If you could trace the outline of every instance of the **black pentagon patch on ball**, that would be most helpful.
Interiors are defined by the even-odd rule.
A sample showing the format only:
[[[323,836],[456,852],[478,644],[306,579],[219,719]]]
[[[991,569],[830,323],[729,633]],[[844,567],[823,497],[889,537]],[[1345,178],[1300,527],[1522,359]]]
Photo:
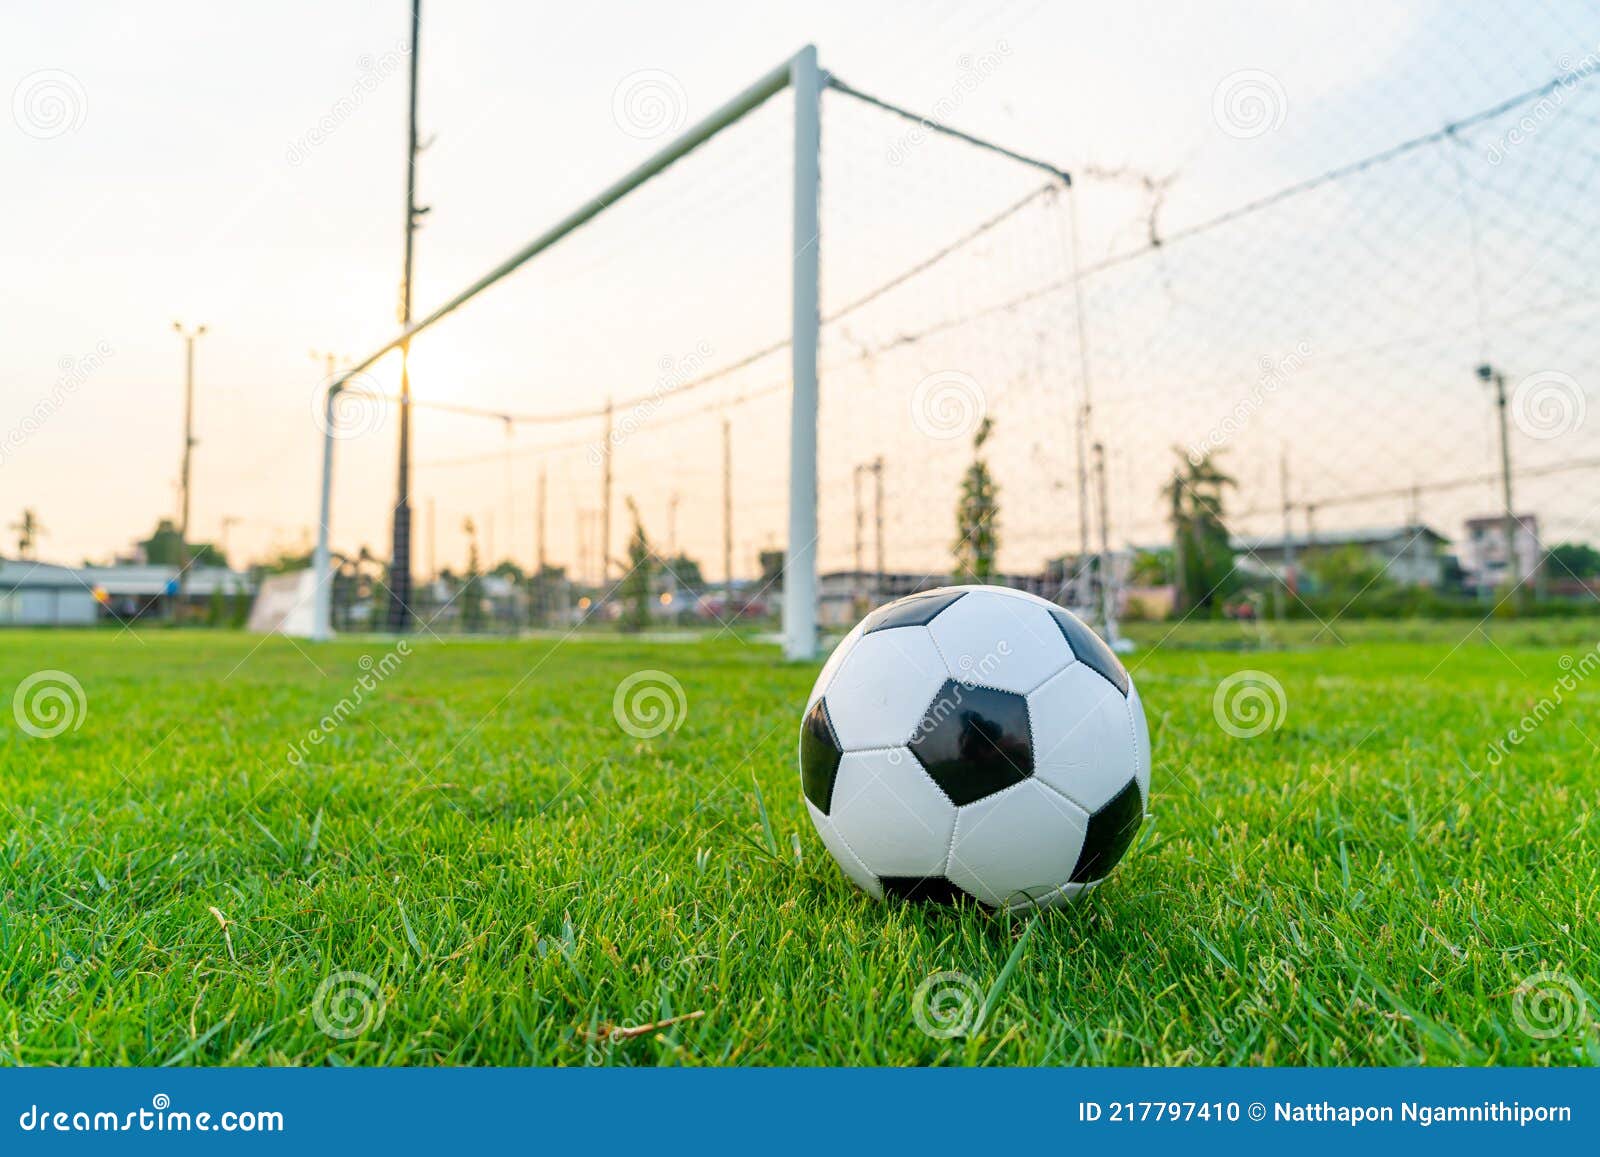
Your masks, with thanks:
[[[899,627],[926,625],[945,609],[963,596],[966,592],[958,590],[953,592],[933,592],[908,596],[873,611],[864,620],[863,634]]]
[[[1121,859],[1130,845],[1143,819],[1143,801],[1137,781],[1131,780],[1116,796],[1091,815],[1082,849],[1069,881],[1073,883],[1090,883],[1104,878]]]
[[[886,876],[878,878],[887,896],[909,902],[951,905],[974,898],[944,876],[922,877],[894,877]]]
[[[802,721],[800,745],[800,759],[803,791],[807,799],[825,814],[829,814],[834,786],[842,752],[826,710],[825,699],[819,698]]]
[[[1077,659],[1115,685],[1125,698],[1129,695],[1130,680],[1125,668],[1112,650],[1095,632],[1069,611],[1054,606],[1050,612]]]
[[[974,802],[1028,778],[1034,771],[1033,755],[1026,699],[1020,694],[946,680],[907,744],[917,759],[952,802],[958,806]]]

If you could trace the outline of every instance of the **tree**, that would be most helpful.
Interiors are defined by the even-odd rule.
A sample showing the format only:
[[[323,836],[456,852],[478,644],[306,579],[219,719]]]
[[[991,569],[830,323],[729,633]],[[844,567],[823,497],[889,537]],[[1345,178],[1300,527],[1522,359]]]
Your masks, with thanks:
[[[1304,559],[1304,567],[1320,591],[1331,595],[1351,597],[1363,592],[1380,590],[1393,585],[1386,577],[1384,565],[1370,553],[1357,545],[1350,544],[1337,547],[1317,549],[1308,552]]]
[[[664,560],[662,564],[670,573],[679,587],[691,593],[700,593],[705,587],[702,569],[698,561],[680,552],[674,557]]]
[[[1139,551],[1135,554],[1130,569],[1130,581],[1137,586],[1161,586],[1173,582],[1173,553],[1169,548],[1151,551]]]
[[[758,552],[758,563],[761,573],[761,590],[781,590],[783,572],[786,560],[786,554],[783,550],[765,549]]]
[[[1237,482],[1218,467],[1211,452],[1195,461],[1181,447],[1175,450],[1182,462],[1162,492],[1169,504],[1169,520],[1172,526],[1176,582],[1174,610],[1179,615],[1195,609],[1208,609],[1229,594],[1235,582],[1233,552],[1224,514],[1224,492]]]
[[[1551,565],[1550,572],[1552,577],[1586,579],[1600,577],[1600,551],[1586,543],[1563,542],[1549,549],[1547,557]]]
[[[467,631],[479,630],[483,623],[483,610],[480,589],[480,562],[475,523],[470,516],[463,520],[463,532],[467,535],[469,544],[468,567],[459,596],[462,606],[462,628]]]
[[[184,559],[184,545],[176,525],[169,519],[161,519],[151,537],[138,543],[148,564],[159,565],[182,566]],[[188,561],[192,567],[227,567],[226,559],[212,543],[188,543]]]
[[[636,503],[630,496],[626,503],[633,522],[633,529],[628,548],[629,571],[620,586],[624,605],[623,628],[629,630],[642,630],[649,625],[655,563]]]
[[[998,490],[983,454],[983,448],[992,431],[993,421],[986,416],[980,423],[973,439],[974,458],[962,479],[956,514],[958,536],[953,546],[958,577],[968,577],[976,581],[988,581],[994,574],[998,540]]]

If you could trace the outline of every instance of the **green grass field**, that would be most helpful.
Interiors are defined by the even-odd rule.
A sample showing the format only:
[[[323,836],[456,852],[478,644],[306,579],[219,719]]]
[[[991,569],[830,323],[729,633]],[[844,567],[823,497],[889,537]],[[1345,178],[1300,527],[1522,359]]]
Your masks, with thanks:
[[[1151,716],[1155,761],[1153,817],[1119,871],[1075,909],[1031,917],[875,903],[852,888],[828,857],[803,811],[794,759],[796,723],[816,668],[782,665],[771,648],[745,641],[419,642],[386,664],[390,643],[345,641],[312,651],[281,639],[164,631],[0,634],[0,687],[7,699],[31,672],[55,668],[81,683],[87,707],[61,735],[35,738],[4,714],[0,857],[0,1064],[1593,1064],[1600,1061],[1600,674],[1580,675],[1600,626],[1575,623],[1364,626],[1313,639],[1314,626],[1282,639],[1235,627],[1143,628],[1147,648],[1129,658]],[[618,682],[644,668],[670,672],[687,696],[681,727],[647,740],[624,733],[612,716]],[[1243,668],[1269,672],[1286,691],[1282,725],[1250,739],[1226,734],[1212,714],[1216,684]],[[917,987],[936,972],[959,972],[977,1001],[967,1036],[929,1036],[912,1015]],[[1530,711],[1541,717],[1505,759],[1488,748]],[[302,742],[322,717],[341,716],[320,746]]]

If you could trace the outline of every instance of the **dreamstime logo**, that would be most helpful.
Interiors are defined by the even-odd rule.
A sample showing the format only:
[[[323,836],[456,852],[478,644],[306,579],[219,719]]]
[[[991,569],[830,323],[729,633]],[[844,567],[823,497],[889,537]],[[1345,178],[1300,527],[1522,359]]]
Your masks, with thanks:
[[[48,739],[56,737],[69,730],[79,730],[87,713],[87,699],[84,689],[77,679],[65,671],[46,669],[31,674],[18,685],[13,696],[13,715],[19,727],[31,737]]]
[[[22,78],[13,91],[12,108],[14,121],[25,134],[36,139],[46,140],[56,138],[75,131],[84,124],[87,114],[87,95],[81,83],[70,73],[56,69],[47,69],[34,72]]]
[[[1600,51],[1591,51],[1575,62],[1569,56],[1563,56],[1557,62],[1561,74],[1550,89],[1535,102],[1493,141],[1485,152],[1485,159],[1492,168],[1504,161],[1510,151],[1538,134],[1542,127],[1556,116],[1564,105],[1569,92],[1600,67]]]
[[[1548,1039],[1563,1035],[1580,1022],[1585,1010],[1585,996],[1576,981],[1560,972],[1542,971],[1526,977],[1516,990],[1513,1001],[1513,1020],[1524,1033],[1535,1039]]]
[[[0,438],[0,465],[9,454],[19,448],[41,428],[85,383],[116,350],[108,341],[98,342],[92,352],[80,357],[63,356],[57,363],[61,372],[49,394],[37,401],[29,412]]]
[[[920,983],[913,996],[913,1018],[918,1028],[927,1035],[936,1039],[950,1039],[969,1035],[982,1027],[983,994],[977,983],[964,973],[953,971],[932,973]]]
[[[1276,359],[1263,355],[1259,362],[1260,374],[1249,393],[1235,404],[1227,416],[1209,430],[1203,440],[1187,447],[1187,456],[1191,464],[1198,465],[1212,452],[1222,447],[1249,424],[1250,419],[1265,403],[1270,396],[1275,395],[1304,364],[1313,352],[1308,342],[1300,341],[1291,353]]]
[[[1580,684],[1600,670],[1600,643],[1577,658],[1565,653],[1557,661],[1563,673],[1555,682],[1548,693],[1532,704],[1514,726],[1509,729],[1503,738],[1497,738],[1488,745],[1487,762],[1489,767],[1496,767],[1511,753],[1509,749],[1517,748],[1562,706],[1569,696],[1576,692]]]
[[[1586,416],[1587,400],[1583,389],[1572,376],[1558,371],[1546,370],[1528,375],[1517,384],[1511,399],[1512,418],[1519,430],[1531,437],[1540,440],[1550,440],[1575,431],[1582,425]]]
[[[685,123],[687,108],[687,96],[681,84],[671,73],[655,69],[646,69],[634,72],[622,78],[613,93],[613,117],[616,124],[629,136],[644,140],[652,139],[677,130]]]
[[[409,59],[410,49],[402,43],[375,57],[367,53],[357,58],[357,64],[360,74],[349,92],[337,99],[312,127],[289,144],[285,152],[285,159],[289,165],[297,167],[305,161],[310,152],[325,142],[339,127],[362,107],[370,94]]]
[[[914,388],[911,399],[911,410],[914,426],[926,436],[939,440],[947,440],[969,436],[977,430],[987,414],[987,401],[983,390],[972,376],[958,371],[944,370],[924,377]]]
[[[339,971],[328,976],[318,986],[312,1004],[313,1019],[320,1031],[331,1038],[339,1040],[353,1039],[381,1025],[387,1007],[380,984],[371,975],[357,971]]]
[[[361,671],[351,688],[315,726],[307,730],[306,735],[289,746],[286,758],[288,763],[294,766],[302,765],[313,747],[318,747],[342,725],[390,677],[398,671],[402,664],[413,652],[409,640],[402,639],[396,643],[395,647],[376,660],[369,654],[363,654],[356,662]]]
[[[322,384],[312,395],[311,406],[314,422],[319,432],[340,440],[356,439],[377,432],[384,426],[389,403],[374,379],[369,374],[359,373],[347,379],[332,397],[330,407],[327,389],[331,382]]]
[[[620,728],[637,739],[651,739],[679,728],[687,714],[687,699],[683,687],[675,677],[661,670],[647,669],[630,674],[618,684],[613,697],[613,715]]]
[[[997,71],[1004,59],[1010,56],[1011,50],[1007,40],[996,41],[994,50],[974,56],[965,53],[957,59],[958,71],[957,79],[950,90],[933,101],[930,118],[920,121],[889,146],[885,157],[891,165],[897,166],[903,163],[910,151],[922,143],[933,123],[948,123],[964,104],[969,96]]]
[[[1216,687],[1213,697],[1213,714],[1221,729],[1235,738],[1254,738],[1268,731],[1281,729],[1288,710],[1286,693],[1280,682],[1270,674],[1257,670],[1243,670],[1227,676]]]
[[[1214,121],[1225,134],[1240,140],[1257,138],[1275,130],[1283,124],[1287,113],[1287,96],[1280,82],[1271,73],[1254,69],[1245,69],[1229,74],[1220,81],[1213,93],[1212,110]]]
[[[619,447],[650,420],[673,393],[701,376],[713,352],[710,342],[700,341],[690,353],[676,359],[664,354],[658,361],[659,374],[649,394],[636,402],[618,419],[614,420],[602,442],[591,443],[587,448],[587,457],[591,465],[599,466],[609,453]]]

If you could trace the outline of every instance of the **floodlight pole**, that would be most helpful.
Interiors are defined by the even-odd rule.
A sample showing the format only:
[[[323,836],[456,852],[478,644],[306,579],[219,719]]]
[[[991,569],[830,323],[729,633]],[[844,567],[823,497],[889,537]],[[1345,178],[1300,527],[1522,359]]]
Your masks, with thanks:
[[[795,107],[794,145],[792,389],[788,541],[784,564],[783,627],[785,657],[792,660],[811,660],[817,653],[817,538],[818,346],[820,330],[819,270],[820,211],[820,110],[821,78],[815,46],[806,46],[790,61],[789,76]]]

